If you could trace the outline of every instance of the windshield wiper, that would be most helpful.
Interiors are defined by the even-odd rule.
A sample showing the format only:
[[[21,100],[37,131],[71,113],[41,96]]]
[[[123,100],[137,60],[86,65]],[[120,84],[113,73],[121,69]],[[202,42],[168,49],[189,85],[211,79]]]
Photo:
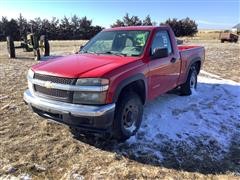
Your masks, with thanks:
[[[138,54],[131,54],[130,56],[136,57],[140,55]]]
[[[84,55],[84,53],[95,54],[99,55],[100,54],[109,54],[119,56],[126,56],[128,55],[123,53],[117,52],[108,51],[104,52],[95,52],[84,50],[86,51],[82,51],[79,53],[83,53]]]
[[[102,52],[98,54],[109,54],[119,56],[126,56],[128,55],[123,53],[117,52],[117,53],[110,51],[105,51],[107,52]]]
[[[86,51],[81,51],[79,52],[84,54],[85,53],[92,54],[96,54],[96,52],[93,52],[85,50]]]

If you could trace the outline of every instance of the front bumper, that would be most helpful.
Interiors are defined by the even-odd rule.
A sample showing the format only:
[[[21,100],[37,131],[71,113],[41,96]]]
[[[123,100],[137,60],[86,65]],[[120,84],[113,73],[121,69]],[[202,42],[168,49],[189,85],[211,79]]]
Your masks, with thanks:
[[[31,90],[26,90],[24,93],[24,101],[32,108],[34,112],[40,115],[54,120],[61,123],[67,124],[67,125],[76,127],[89,130],[98,131],[106,130],[110,128],[112,124],[114,116],[115,104],[111,104],[95,106],[66,103],[42,98],[36,96],[29,91]]]

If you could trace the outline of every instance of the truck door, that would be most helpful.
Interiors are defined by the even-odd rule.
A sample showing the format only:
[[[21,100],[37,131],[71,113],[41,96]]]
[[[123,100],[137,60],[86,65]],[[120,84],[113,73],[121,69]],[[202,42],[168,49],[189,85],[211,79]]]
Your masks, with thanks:
[[[151,57],[153,53],[155,48],[167,48],[168,52],[168,56],[163,58],[156,58],[154,59],[150,57],[149,66],[149,77],[150,89],[151,95],[150,93],[150,98],[154,98],[159,95],[168,91],[176,87],[177,83],[180,73],[180,58],[174,52],[174,48],[173,50],[169,34],[167,30],[160,30],[155,33],[152,43],[150,51],[150,55]]]

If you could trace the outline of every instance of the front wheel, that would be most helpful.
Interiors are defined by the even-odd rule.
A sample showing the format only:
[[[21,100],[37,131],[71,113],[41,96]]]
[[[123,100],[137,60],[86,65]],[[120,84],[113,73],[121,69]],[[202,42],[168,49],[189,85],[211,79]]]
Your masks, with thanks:
[[[197,71],[195,67],[196,66],[192,66],[190,70],[188,75],[187,80],[184,84],[180,86],[180,94],[183,95],[190,95],[196,90],[197,86]]]
[[[113,132],[114,138],[115,138],[121,141],[124,141],[134,135],[135,135],[141,124],[143,112],[143,104],[138,94],[131,92],[126,91],[124,92],[123,92],[119,99],[117,103],[113,125]]]

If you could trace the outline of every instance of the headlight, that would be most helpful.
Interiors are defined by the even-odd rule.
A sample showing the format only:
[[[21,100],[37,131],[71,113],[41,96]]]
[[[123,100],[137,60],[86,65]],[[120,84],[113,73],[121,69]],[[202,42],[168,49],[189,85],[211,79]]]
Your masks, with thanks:
[[[82,79],[78,79],[76,83],[76,86],[81,86],[86,88],[88,90],[82,91],[75,91],[73,95],[73,103],[82,104],[104,104],[106,99],[107,92],[109,83],[109,80],[108,79],[96,78],[84,78]]]
[[[107,85],[109,84],[109,80],[108,79],[96,78],[81,78],[83,79],[78,79],[76,83],[76,85],[85,86],[102,86]]]
[[[73,103],[82,104],[103,104],[105,103],[106,97],[107,92],[106,91],[104,92],[74,92],[73,99]]]

